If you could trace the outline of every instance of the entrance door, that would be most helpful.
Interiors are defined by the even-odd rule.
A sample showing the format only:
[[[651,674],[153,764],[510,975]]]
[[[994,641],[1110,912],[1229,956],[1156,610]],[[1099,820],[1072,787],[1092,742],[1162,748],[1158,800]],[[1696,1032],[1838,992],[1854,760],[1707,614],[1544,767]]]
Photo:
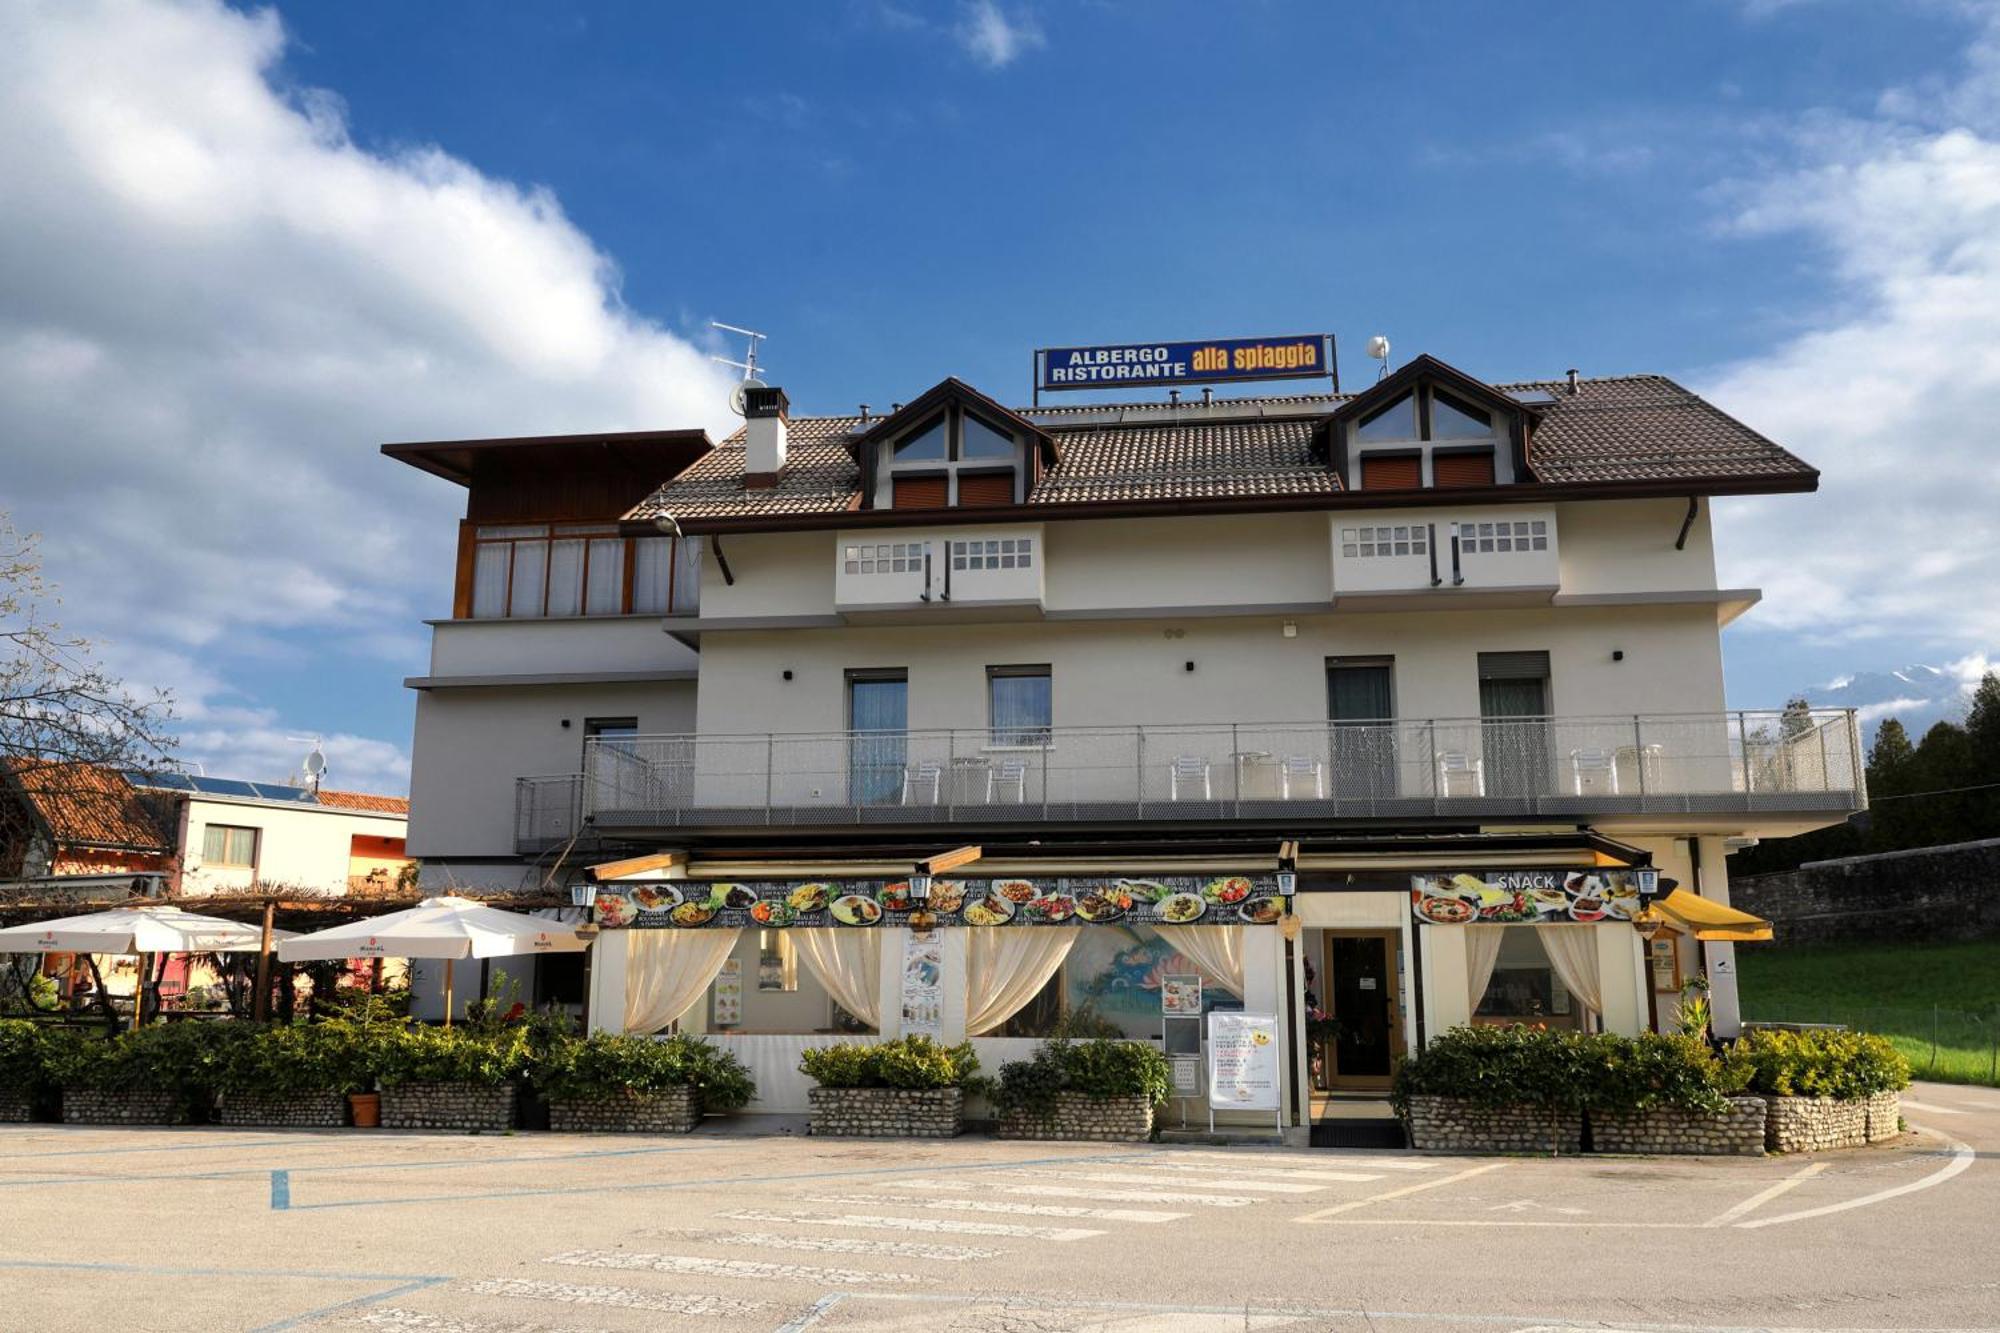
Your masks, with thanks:
[[[849,675],[849,770],[850,802],[859,805],[895,804],[902,799],[907,753],[907,677],[901,672],[856,672]]]
[[[1383,799],[1397,795],[1396,751],[1394,733],[1393,662],[1388,658],[1329,659],[1327,670],[1331,771],[1330,795],[1336,799]]]
[[[1402,1028],[1398,1005],[1398,973],[1396,964],[1400,940],[1398,932],[1328,932],[1325,938],[1325,982],[1329,1012],[1335,1021],[1335,1031],[1325,1042],[1324,1054],[1327,1085],[1332,1089],[1378,1090],[1387,1087],[1402,1052]]]
[[[1549,661],[1547,652],[1480,653],[1479,658],[1479,683],[1487,796],[1538,797],[1554,794],[1552,739],[1549,724]]]

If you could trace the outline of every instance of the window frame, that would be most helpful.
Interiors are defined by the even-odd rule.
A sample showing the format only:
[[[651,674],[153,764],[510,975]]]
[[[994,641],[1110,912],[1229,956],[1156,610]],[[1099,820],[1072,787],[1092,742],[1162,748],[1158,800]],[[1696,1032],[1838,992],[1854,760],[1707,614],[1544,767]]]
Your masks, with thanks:
[[[1052,745],[1054,720],[1052,664],[991,664],[985,668],[988,721],[988,750],[1046,750]],[[1046,681],[1047,720],[1037,725],[1003,729],[998,725],[995,712],[994,682],[1008,679],[1040,679]]]
[[[203,827],[203,868],[216,868],[256,870],[261,849],[261,835],[263,831],[260,827],[208,822]],[[228,859],[233,835],[248,834],[250,844],[247,861]],[[221,834],[222,858],[212,857],[209,852],[211,833]]]
[[[949,403],[944,409],[882,444],[879,454],[874,508],[895,508],[894,483],[897,478],[943,477],[946,483],[945,508],[960,508],[959,475],[1008,475],[1012,481],[1010,505],[1023,503],[1024,452],[1026,443],[1017,431],[1005,427],[979,412],[970,410],[958,403]],[[1012,456],[1004,459],[996,455],[965,455],[966,423],[968,418],[989,432],[1012,441]],[[898,462],[896,448],[929,432],[942,422],[946,433],[945,459],[927,458]]]
[[[634,537],[621,534],[616,523],[539,520],[507,521],[469,520],[464,522],[466,552],[462,564],[461,619],[485,621],[567,619],[602,619],[617,616],[669,616],[698,614],[700,588],[694,587],[692,605],[681,606],[680,590],[683,562],[699,568],[698,537]],[[553,591],[554,543],[566,540],[578,540],[584,545],[577,575],[577,612],[551,616],[549,608]],[[638,610],[639,542],[666,542],[665,607],[660,610]],[[520,548],[524,544],[542,545],[542,584],[538,610],[517,614],[512,611]],[[478,568],[481,553],[489,548],[506,548],[505,571],[499,591],[498,610],[480,613]],[[615,560],[619,592],[617,610],[591,610],[591,577],[595,560]],[[617,542],[617,552],[598,550],[602,543]],[[508,535],[483,535],[490,532],[504,532]]]

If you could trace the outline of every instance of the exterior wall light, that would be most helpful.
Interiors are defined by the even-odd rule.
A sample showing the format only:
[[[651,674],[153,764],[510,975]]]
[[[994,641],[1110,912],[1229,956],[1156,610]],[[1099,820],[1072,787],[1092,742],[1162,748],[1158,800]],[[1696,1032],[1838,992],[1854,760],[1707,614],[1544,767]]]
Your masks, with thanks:
[[[910,897],[913,903],[920,905],[928,903],[934,878],[928,873],[919,872],[912,875],[908,882]]]
[[[1278,891],[1281,896],[1289,898],[1295,895],[1297,886],[1297,876],[1296,871],[1288,869],[1280,869],[1276,875],[1276,879]]]

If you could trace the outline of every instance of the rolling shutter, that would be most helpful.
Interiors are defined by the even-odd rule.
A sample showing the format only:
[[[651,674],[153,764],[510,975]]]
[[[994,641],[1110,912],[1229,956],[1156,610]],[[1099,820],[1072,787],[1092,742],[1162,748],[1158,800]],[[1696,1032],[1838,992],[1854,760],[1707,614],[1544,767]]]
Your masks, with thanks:
[[[1493,453],[1489,452],[1437,454],[1433,458],[1434,483],[1438,488],[1491,486],[1495,484],[1495,461]]]
[[[947,506],[948,492],[948,479],[943,475],[934,476],[896,477],[893,482],[892,507],[898,509],[943,508]]]
[[[1510,652],[1484,652],[1477,654],[1479,680],[1533,679],[1538,680],[1548,679],[1550,673],[1550,654],[1546,651],[1514,651]]]
[[[960,507],[990,507],[1011,505],[1014,501],[1014,476],[1012,472],[960,474],[958,480],[958,503]]]
[[[1420,456],[1380,456],[1365,454],[1361,458],[1362,490],[1389,489],[1415,489],[1421,487],[1422,468]]]

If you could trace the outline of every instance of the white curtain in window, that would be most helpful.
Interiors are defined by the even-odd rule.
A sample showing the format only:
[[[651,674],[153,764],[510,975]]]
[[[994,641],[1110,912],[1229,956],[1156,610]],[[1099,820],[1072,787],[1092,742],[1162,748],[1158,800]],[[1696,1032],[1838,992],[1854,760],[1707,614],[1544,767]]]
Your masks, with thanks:
[[[597,947],[603,947],[603,940],[624,935],[627,949],[625,1028],[628,1033],[648,1034],[662,1031],[700,1000],[733,951],[741,931],[732,929],[696,930],[630,930],[603,934]]]
[[[1476,1012],[1491,980],[1507,927],[1501,926],[1465,926],[1467,974],[1470,1012]]]
[[[592,615],[617,615],[623,610],[624,544],[620,538],[597,538],[590,541],[586,613]]]
[[[701,571],[703,555],[702,540],[698,537],[685,537],[680,540],[675,556],[672,584],[671,610],[677,614],[690,614],[699,610]]]
[[[672,538],[637,538],[632,542],[634,554],[632,609],[636,614],[665,614],[668,608]]]
[[[793,931],[799,957],[842,1009],[879,1032],[881,1020],[880,992],[883,932],[874,930],[819,928]]]
[[[1204,976],[1241,998],[1244,988],[1244,925],[1223,926],[1156,926],[1159,935],[1193,963]]]
[[[998,1027],[1032,1000],[1058,971],[1079,933],[1073,929],[1021,927],[973,927],[968,943],[966,1032],[978,1036]]]
[[[552,542],[550,549],[547,615],[552,616],[576,616],[582,613],[583,575],[585,541],[575,538],[560,538]]]
[[[1607,927],[1584,925],[1535,927],[1537,938],[1544,947],[1554,970],[1574,998],[1593,1013],[1602,1014],[1602,989],[1596,931]]]
[[[524,541],[514,543],[515,551],[508,615],[512,617],[540,617],[543,613],[543,599],[547,574],[548,546],[547,541]]]
[[[484,542],[476,547],[471,614],[476,618],[499,618],[505,614],[511,544],[503,542]]]

